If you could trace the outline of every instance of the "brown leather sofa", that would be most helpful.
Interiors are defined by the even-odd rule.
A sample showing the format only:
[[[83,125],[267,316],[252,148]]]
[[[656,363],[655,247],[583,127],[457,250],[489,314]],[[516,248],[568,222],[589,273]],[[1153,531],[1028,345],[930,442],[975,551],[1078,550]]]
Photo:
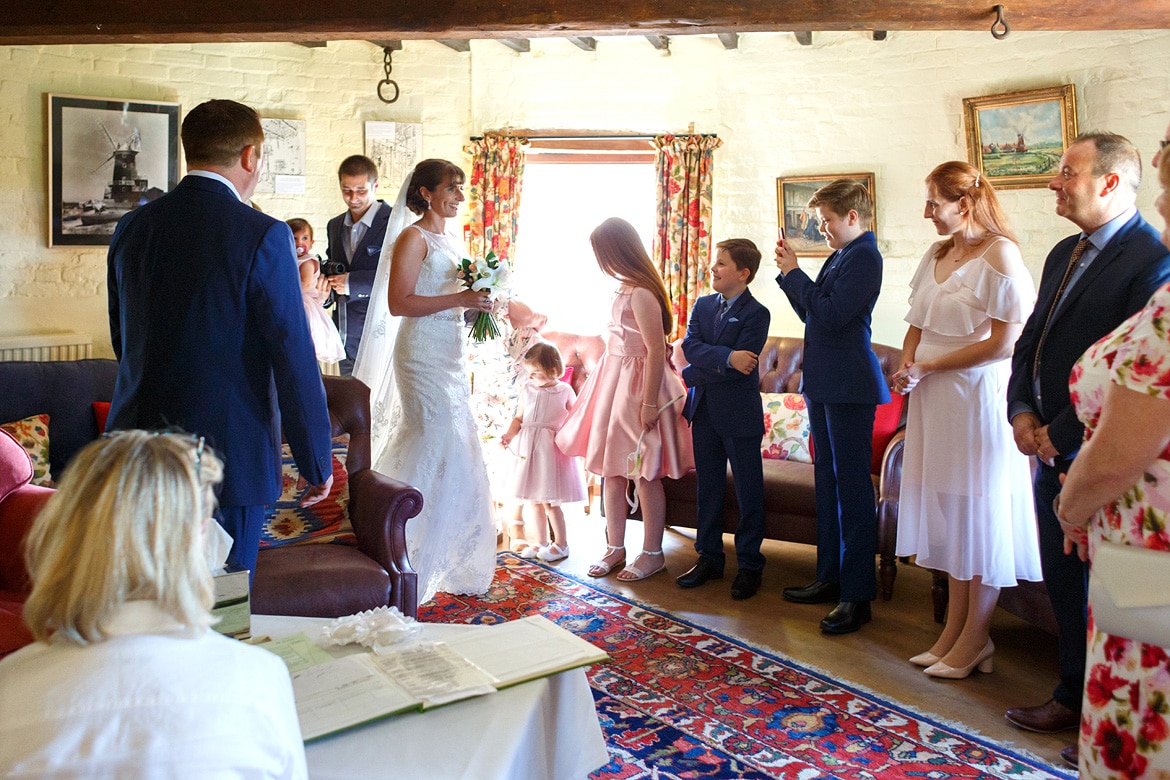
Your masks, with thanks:
[[[765,459],[765,536],[770,539],[808,544],[816,544],[816,516],[813,469],[812,464]],[[878,501],[877,547],[879,555],[880,592],[887,601],[891,597],[896,574],[895,549],[904,431],[899,429],[887,446],[878,472],[873,475]],[[760,391],[770,393],[797,392],[800,384],[803,339],[793,337],[769,337],[760,358]],[[572,384],[578,391],[603,354],[604,342],[602,337],[547,331],[541,335],[560,349],[566,365],[574,368]],[[695,528],[696,485],[693,472],[680,480],[663,480],[667,504],[667,525]],[[875,344],[874,348],[887,379],[899,369],[901,349]],[[724,504],[724,523],[727,532],[733,532],[738,522],[738,512],[731,475],[729,471]],[[680,344],[675,344],[674,363],[681,367],[684,363]]]

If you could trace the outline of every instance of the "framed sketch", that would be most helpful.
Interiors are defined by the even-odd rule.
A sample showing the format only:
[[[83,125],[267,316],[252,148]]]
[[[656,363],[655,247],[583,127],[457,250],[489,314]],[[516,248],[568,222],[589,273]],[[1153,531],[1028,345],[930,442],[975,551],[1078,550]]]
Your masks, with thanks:
[[[117,222],[124,214],[172,190],[179,178],[179,104],[121,99],[97,98],[48,94],[48,111],[49,245],[108,245]]]
[[[815,209],[807,206],[808,201],[818,189],[838,179],[846,179],[860,182],[866,187],[874,200],[874,218],[871,227],[876,233],[877,217],[877,206],[875,192],[875,177],[873,173],[844,174],[781,177],[777,179],[778,225],[783,228],[786,241],[798,255],[809,257],[826,257],[833,252],[828,246],[824,235],[820,232]]]
[[[306,155],[306,129],[308,123],[304,120],[267,118],[260,118],[265,137],[263,152],[264,165],[255,192],[283,195],[305,194]]]
[[[963,99],[964,119],[969,162],[983,173],[997,188],[1004,189],[1044,187],[1058,169],[1061,156],[1077,134],[1077,124],[1074,85],[1063,85],[1042,89]]]
[[[395,197],[406,176],[422,158],[422,124],[378,121],[366,121],[365,126],[365,153],[378,167],[380,187],[384,193],[389,193],[389,201]]]

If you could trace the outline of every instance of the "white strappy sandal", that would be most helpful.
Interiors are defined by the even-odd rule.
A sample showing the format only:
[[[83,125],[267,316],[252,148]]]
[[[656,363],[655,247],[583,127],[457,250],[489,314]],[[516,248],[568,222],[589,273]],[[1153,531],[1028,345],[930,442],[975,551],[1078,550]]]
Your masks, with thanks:
[[[618,575],[616,579],[621,582],[636,582],[647,578],[657,573],[665,570],[665,564],[664,553],[661,549],[657,551],[649,551],[643,550],[641,555],[646,556],[658,556],[662,557],[662,564],[657,568],[647,572],[644,572],[632,564],[626,567]]]
[[[613,546],[607,544],[606,551],[602,559],[591,565],[587,571],[588,576],[596,578],[606,576],[615,568],[621,566],[625,563],[625,546]],[[607,562],[606,559],[618,552],[622,552],[622,557],[612,563]]]

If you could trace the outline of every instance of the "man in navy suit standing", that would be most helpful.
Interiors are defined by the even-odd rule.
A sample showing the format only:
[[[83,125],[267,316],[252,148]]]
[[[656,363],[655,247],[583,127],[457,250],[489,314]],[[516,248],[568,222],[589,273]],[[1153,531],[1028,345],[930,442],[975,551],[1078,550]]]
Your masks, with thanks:
[[[774,254],[781,273],[776,280],[805,326],[801,392],[805,395],[815,449],[814,470],[817,517],[817,580],[805,586],[784,588],[783,598],[794,603],[837,603],[819,625],[824,634],[853,633],[871,619],[871,603],[876,595],[876,504],[871,476],[872,433],[877,405],[890,402],[889,388],[871,344],[871,317],[882,284],[882,258],[870,227],[874,202],[865,186],[854,180],[838,179],[816,191],[807,205],[815,209],[827,245],[833,249],[814,282],[799,268],[794,250],[781,238]]]
[[[342,375],[351,375],[365,323],[370,297],[380,258],[391,209],[389,205],[375,197],[379,179],[377,167],[371,159],[362,155],[353,155],[342,161],[338,173],[340,189],[348,211],[331,219],[327,224],[328,246],[326,268],[328,283],[337,295],[335,317],[347,355],[338,365]],[[345,269],[339,273],[333,273],[338,268]]]
[[[1020,728],[1049,734],[1078,727],[1084,681],[1086,654],[1087,565],[1075,554],[1064,555],[1064,538],[1052,506],[1060,490],[1060,476],[1067,472],[1082,442],[1084,430],[1069,398],[1069,373],[1085,350],[1145,305],[1153,292],[1170,280],[1170,258],[1157,233],[1139,214],[1134,203],[1141,178],[1140,155],[1129,141],[1115,134],[1093,133],[1080,136],[1065,152],[1048,187],[1056,193],[1056,211],[1082,231],[1059,242],[1045,260],[1036,305],[1015,346],[1008,395],[1008,413],[1019,450],[1038,459],[1034,488],[1044,580],[1059,626],[1060,681],[1051,700],[1042,705],[1008,710],[1005,717]],[[1075,757],[1075,745],[1061,753],[1067,760]]]
[[[770,320],[769,310],[753,298],[748,286],[758,270],[761,254],[754,243],[746,239],[732,239],[718,243],[716,257],[710,271],[714,294],[697,299],[690,316],[682,349],[689,364],[681,372],[689,391],[684,413],[691,425],[696,464],[697,508],[696,565],[675,580],[680,587],[693,588],[723,576],[724,563],[722,514],[727,465],[730,460],[740,513],[735,539],[738,571],[730,592],[737,601],[752,597],[758,591],[765,559],[760,550],[764,532],[764,506],[761,444],[765,429],[759,389],[758,357],[766,341]]]
[[[266,505],[281,493],[281,424],[301,474],[310,485],[301,505],[315,504],[328,494],[332,484],[331,429],[324,391],[303,307],[293,239],[289,226],[247,205],[260,177],[264,134],[255,110],[230,100],[212,100],[195,107],[182,122],[182,140],[189,173],[172,192],[125,215],[116,227],[108,253],[108,295],[112,345],[120,364],[108,422],[109,429],[178,427],[205,438],[226,464],[216,519],[235,540],[228,561],[241,568],[254,569]]]

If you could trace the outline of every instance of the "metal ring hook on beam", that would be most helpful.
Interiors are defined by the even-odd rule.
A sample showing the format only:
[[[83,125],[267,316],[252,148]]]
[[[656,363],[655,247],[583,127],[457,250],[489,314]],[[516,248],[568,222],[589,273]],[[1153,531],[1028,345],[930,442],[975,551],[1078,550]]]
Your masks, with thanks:
[[[995,39],[1000,40],[1005,39],[1011,33],[1011,26],[1007,21],[1004,14],[1004,6],[998,3],[994,8],[996,15],[996,19],[993,23],[990,30],[991,34]]]
[[[379,99],[388,104],[392,104],[398,100],[400,93],[399,88],[395,81],[388,79],[384,79],[378,83],[377,92]],[[393,97],[389,98],[383,95],[383,87],[388,85],[393,87]]]

